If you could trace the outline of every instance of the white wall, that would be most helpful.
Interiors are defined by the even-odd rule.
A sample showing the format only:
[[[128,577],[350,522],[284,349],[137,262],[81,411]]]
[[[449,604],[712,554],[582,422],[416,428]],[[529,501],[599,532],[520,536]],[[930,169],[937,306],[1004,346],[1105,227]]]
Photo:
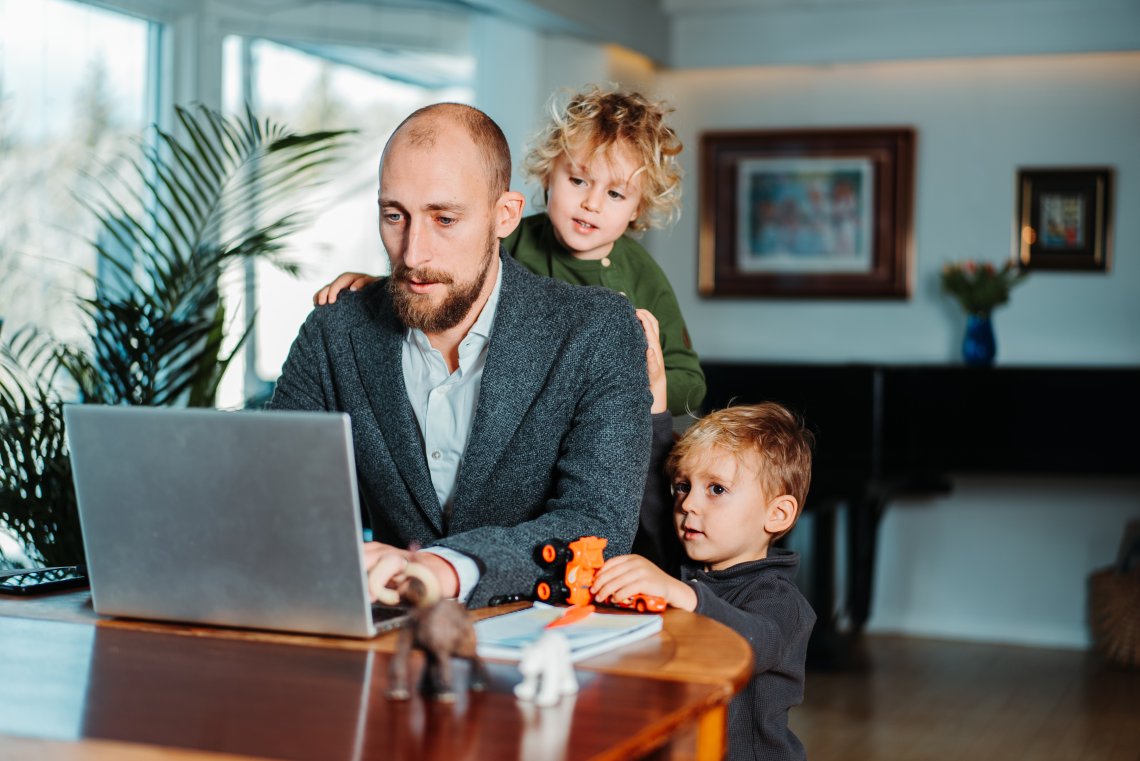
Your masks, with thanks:
[[[938,291],[937,273],[945,260],[971,257],[999,262],[1011,255],[1015,169],[1020,166],[1103,164],[1116,166],[1115,255],[1109,274],[1033,273],[995,318],[1001,365],[1140,364],[1140,216],[1140,110],[1140,53],[910,61],[803,67],[767,67],[669,72],[658,77],[657,90],[678,105],[674,121],[686,144],[687,185],[682,219],[672,231],[648,236],[647,243],[673,282],[697,350],[705,360],[956,362],[964,319],[955,305]],[[717,129],[912,124],[918,131],[913,296],[906,302],[805,301],[699,298],[695,285],[700,132]],[[926,635],[1078,646],[1088,644],[1083,619],[1086,574],[1112,560],[1126,517],[1140,518],[1140,482],[1112,484],[1080,479],[1006,480],[961,480],[954,496],[917,505],[898,504],[890,509],[882,529],[873,629]]]
[[[964,319],[953,303],[938,292],[937,274],[944,261],[970,257],[999,262],[1011,256],[1015,174],[1017,166],[1107,164],[1116,166],[1115,261],[1109,274],[1034,273],[994,317],[1002,364],[1140,363],[1140,217],[1128,212],[1140,206],[1140,53],[1019,58],[898,62],[817,67],[760,68],[675,72],[662,75],[657,88],[678,105],[674,120],[687,146],[684,156],[688,179],[682,220],[670,233],[650,236],[647,242],[673,281],[698,352],[706,359],[779,359],[935,362],[956,360]],[[914,287],[910,301],[816,301],[700,299],[695,287],[700,133],[707,130],[840,125],[913,125],[917,130]],[[749,325],[748,331],[724,330],[725,325]]]
[[[673,16],[670,63],[677,68],[878,61],[926,58],[1051,54],[1140,49],[1140,3],[1131,0],[795,0],[663,0]]]
[[[1140,479],[1006,478],[972,476],[954,478],[955,493],[938,500],[900,500],[890,506],[881,527],[870,631],[1047,646],[1085,647],[1089,641],[1087,621],[1087,585],[1089,573],[1115,561],[1126,522],[1140,518]]]
[[[541,35],[516,23],[490,16],[476,16],[471,23],[471,51],[476,60],[475,105],[494,119],[503,130],[509,144],[515,167],[512,179],[512,188],[520,188],[523,178],[517,169],[528,136],[534,128],[536,112],[543,96],[543,88],[540,82],[540,67],[535,63],[541,59]]]

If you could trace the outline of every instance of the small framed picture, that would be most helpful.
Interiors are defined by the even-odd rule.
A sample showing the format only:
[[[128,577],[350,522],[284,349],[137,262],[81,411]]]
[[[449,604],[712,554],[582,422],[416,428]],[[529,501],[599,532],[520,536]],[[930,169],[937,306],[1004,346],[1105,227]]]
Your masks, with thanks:
[[[1018,170],[1018,195],[1015,217],[1015,255],[1023,268],[1035,270],[1062,270],[1109,271],[1111,255],[1111,216],[1113,181],[1113,169],[1106,167],[1085,168],[1023,168]]]
[[[758,296],[792,298],[905,298],[910,294],[908,273],[912,244],[914,129],[906,128],[818,129],[709,133],[701,137],[701,198],[699,289],[704,296]]]

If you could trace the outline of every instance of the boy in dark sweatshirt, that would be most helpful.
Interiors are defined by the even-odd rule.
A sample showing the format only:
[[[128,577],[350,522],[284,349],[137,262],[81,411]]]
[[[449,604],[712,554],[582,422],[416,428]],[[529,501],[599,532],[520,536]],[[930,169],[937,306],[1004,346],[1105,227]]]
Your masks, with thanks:
[[[730,703],[728,725],[728,759],[803,760],[804,748],[788,726],[788,711],[803,701],[806,649],[816,615],[794,583],[798,555],[771,545],[794,527],[810,485],[812,436],[797,417],[777,403],[735,406],[711,413],[691,426],[670,452],[665,468],[671,479],[674,500],[673,523],[687,556],[678,580],[639,554],[611,558],[602,568],[592,589],[597,599],[626,599],[637,593],[663,596],[669,605],[703,614],[733,628],[747,639],[753,650],[754,670],[748,686]]]

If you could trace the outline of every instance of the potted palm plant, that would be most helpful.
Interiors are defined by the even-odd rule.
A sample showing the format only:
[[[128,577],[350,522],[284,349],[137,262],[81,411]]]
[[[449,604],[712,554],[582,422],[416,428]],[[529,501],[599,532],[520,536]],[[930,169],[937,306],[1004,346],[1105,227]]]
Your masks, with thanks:
[[[297,192],[318,183],[343,142],[343,130],[295,134],[279,123],[257,118],[251,111],[229,118],[204,107],[177,108],[174,112],[181,136],[154,127],[154,137],[138,159],[124,159],[119,169],[81,200],[96,217],[98,232],[93,243],[103,277],[95,278],[93,294],[75,298],[87,333],[80,344],[68,347],[29,330],[0,336],[0,529],[17,538],[35,563],[68,564],[83,560],[61,412],[64,399],[110,404],[213,406],[221,378],[253,325],[242,325],[234,347],[223,349],[230,323],[218,287],[219,281],[245,260],[260,259],[296,273],[297,265],[283,259],[284,241],[306,221],[297,207]]]
[[[83,554],[69,460],[63,431],[62,403],[57,384],[65,374],[63,369],[66,350],[32,329],[24,329],[11,336],[4,336],[0,322],[0,495],[0,530],[8,534],[0,538],[18,544],[14,557],[6,560],[27,563],[28,555],[47,566],[74,564]],[[0,542],[0,562],[6,559],[5,544]]]

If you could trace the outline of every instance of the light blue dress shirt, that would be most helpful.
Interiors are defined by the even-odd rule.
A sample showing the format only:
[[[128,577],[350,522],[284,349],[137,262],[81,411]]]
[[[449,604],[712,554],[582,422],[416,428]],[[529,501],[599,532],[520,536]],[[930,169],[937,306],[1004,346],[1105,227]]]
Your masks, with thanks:
[[[402,372],[410,403],[419,429],[421,442],[435,492],[445,515],[451,512],[457,478],[472,427],[479,397],[482,376],[502,282],[502,267],[496,256],[497,275],[494,287],[478,318],[460,344],[457,369],[451,373],[441,352],[434,348],[424,332],[413,327],[407,331],[402,348]],[[465,601],[481,576],[474,559],[448,548],[439,547],[426,550],[438,555],[452,564],[459,578],[459,601]]]

